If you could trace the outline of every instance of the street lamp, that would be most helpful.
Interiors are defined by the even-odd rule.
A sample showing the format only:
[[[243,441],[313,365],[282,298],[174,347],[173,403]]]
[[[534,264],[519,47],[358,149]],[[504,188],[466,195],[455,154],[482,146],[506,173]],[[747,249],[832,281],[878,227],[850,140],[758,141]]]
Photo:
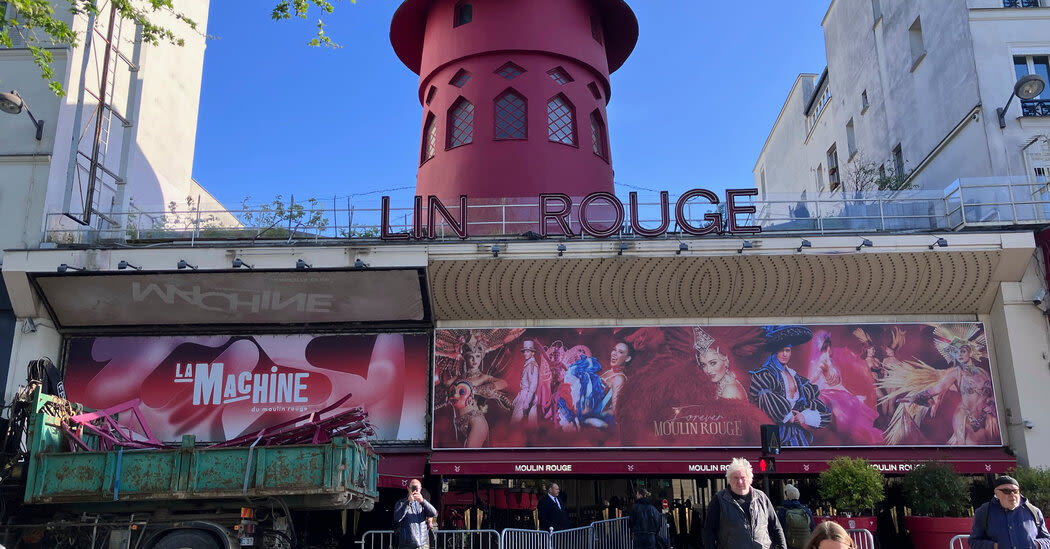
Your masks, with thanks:
[[[44,121],[35,118],[26,104],[17,91],[13,90],[5,93],[0,93],[0,108],[3,112],[16,115],[21,113],[23,108],[31,119],[36,129],[36,139],[41,142]]]
[[[996,110],[998,117],[999,125],[1002,130],[1006,128],[1005,114],[1011,103],[1015,95],[1022,100],[1030,100],[1040,95],[1045,87],[1045,83],[1039,75],[1033,74],[1029,74],[1021,77],[1016,83],[1012,93],[1005,106]]]

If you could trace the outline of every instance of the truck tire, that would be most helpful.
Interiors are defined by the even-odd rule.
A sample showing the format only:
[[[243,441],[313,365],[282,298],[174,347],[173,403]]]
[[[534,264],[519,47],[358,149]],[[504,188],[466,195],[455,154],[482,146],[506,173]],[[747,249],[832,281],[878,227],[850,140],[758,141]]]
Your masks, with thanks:
[[[222,547],[215,539],[212,535],[200,530],[184,529],[186,530],[176,530],[165,535],[156,543],[152,547],[155,549],[222,549]]]

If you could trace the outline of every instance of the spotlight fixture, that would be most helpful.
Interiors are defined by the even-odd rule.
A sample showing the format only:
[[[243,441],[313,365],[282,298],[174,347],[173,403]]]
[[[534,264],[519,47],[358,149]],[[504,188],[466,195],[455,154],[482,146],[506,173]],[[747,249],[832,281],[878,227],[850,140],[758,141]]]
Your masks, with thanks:
[[[137,270],[141,270],[141,267],[132,264],[125,260],[119,260],[117,267],[119,270],[132,269]]]
[[[628,244],[624,242],[620,242],[618,248],[618,250],[617,255],[621,255],[622,256],[624,251],[629,249],[629,245]]]
[[[737,253],[740,254],[746,249],[751,249],[754,247],[752,242],[748,240],[743,240],[742,243],[741,248],[737,250]]]
[[[300,258],[301,259],[297,259],[295,266],[296,270],[306,270],[312,268],[312,265],[308,264],[304,260]]]
[[[492,257],[498,257],[500,252],[500,247],[497,243],[491,246]]]
[[[812,243],[808,240],[803,238],[799,246],[796,251],[800,253],[803,249],[804,248],[810,248],[812,247]]]
[[[63,273],[69,270],[76,271],[84,271],[85,269],[80,267],[72,266],[65,263],[61,263],[57,268],[57,272]]]
[[[932,250],[936,247],[947,247],[948,243],[946,239],[940,236],[934,243],[929,245],[929,249]]]
[[[563,243],[559,243],[557,246],[557,250],[558,254],[556,254],[560,257],[562,257],[564,253],[567,249],[566,245]]]
[[[688,251],[689,247],[687,243],[681,242],[680,241],[678,249],[676,251],[676,255],[680,255],[684,251]]]
[[[357,269],[362,269],[367,268],[370,266],[369,265],[359,258],[356,258],[354,262],[354,268]]]
[[[198,267],[189,263],[184,259],[180,259],[177,264],[177,268],[180,270],[186,269],[188,268],[192,270],[197,270]]]
[[[856,251],[860,251],[862,247],[872,247],[873,245],[872,241],[868,239],[864,238],[866,239],[862,239],[862,243],[855,247]]]
[[[253,269],[253,265],[245,263],[241,258],[235,258],[232,263],[232,268],[237,269],[242,268]]]
[[[15,115],[19,114],[24,110],[30,118],[36,130],[35,134],[36,140],[41,141],[44,122],[43,120],[37,120],[33,115],[28,107],[17,91],[13,90],[5,93],[0,93],[0,111]]]
[[[1039,96],[1044,89],[1046,84],[1040,75],[1033,74],[1029,74],[1022,77],[1016,82],[1011,95],[1007,103],[1004,107],[996,109],[1000,129],[1006,128],[1005,114],[1011,103],[1013,98],[1017,97],[1023,100],[1030,100]]]

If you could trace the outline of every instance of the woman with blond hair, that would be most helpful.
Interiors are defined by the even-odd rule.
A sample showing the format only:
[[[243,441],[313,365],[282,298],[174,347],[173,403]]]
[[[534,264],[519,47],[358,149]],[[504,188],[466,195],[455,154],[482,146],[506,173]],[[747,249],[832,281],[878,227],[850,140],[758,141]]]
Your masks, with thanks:
[[[834,522],[827,521],[819,524],[814,529],[810,538],[806,544],[804,549],[850,549],[855,548],[852,540],[845,529],[840,525]]]

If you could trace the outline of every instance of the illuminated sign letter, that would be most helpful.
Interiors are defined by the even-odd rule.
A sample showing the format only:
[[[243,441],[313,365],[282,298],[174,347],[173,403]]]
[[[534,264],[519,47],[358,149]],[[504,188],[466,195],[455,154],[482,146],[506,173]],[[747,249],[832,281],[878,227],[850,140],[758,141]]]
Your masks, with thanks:
[[[548,220],[552,220],[556,222],[561,230],[561,234],[568,237],[575,236],[571,229],[567,220],[570,214],[571,208],[571,200],[569,196],[563,193],[544,193],[540,195],[539,214],[539,233],[542,239],[548,237],[547,226]],[[559,210],[548,211],[548,202],[560,202],[562,206]]]
[[[460,195],[459,200],[459,218],[458,222],[454,219],[447,209],[436,196],[430,195],[428,198],[428,238],[433,240],[436,236],[436,213],[440,213],[442,217],[452,230],[459,238],[464,239],[468,238],[467,227],[467,195]]]
[[[711,191],[704,189],[693,189],[681,195],[676,204],[675,214],[677,223],[682,231],[691,235],[698,236],[714,233],[721,233],[722,229],[721,216],[717,211],[704,214],[704,219],[710,223],[703,227],[697,227],[690,224],[685,212],[685,208],[689,200],[693,198],[700,197],[707,199],[713,205],[719,205],[719,198]]]
[[[587,195],[580,204],[579,209],[579,215],[581,227],[583,232],[597,238],[604,238],[614,235],[622,229],[624,218],[624,209],[622,204],[614,194],[607,192],[594,192]],[[605,200],[609,203],[615,215],[611,223],[607,228],[601,229],[595,228],[591,223],[588,217],[587,210],[592,203],[599,200]]]
[[[406,232],[392,233],[390,231],[389,212],[390,214],[390,200],[389,196],[383,196],[381,200],[381,240],[406,240],[410,238],[410,234]]]
[[[735,201],[736,197],[741,196],[757,196],[758,192],[756,189],[726,189],[727,218],[727,222],[729,233],[761,233],[761,227],[750,225],[738,225],[736,216],[740,214],[755,214],[757,210],[755,206],[745,206],[737,205]]]
[[[656,237],[664,234],[669,226],[669,196],[667,191],[660,191],[660,207],[661,221],[659,226],[654,229],[647,229],[641,226],[639,218],[637,192],[629,192],[630,220],[632,229],[635,234],[645,237]]]

